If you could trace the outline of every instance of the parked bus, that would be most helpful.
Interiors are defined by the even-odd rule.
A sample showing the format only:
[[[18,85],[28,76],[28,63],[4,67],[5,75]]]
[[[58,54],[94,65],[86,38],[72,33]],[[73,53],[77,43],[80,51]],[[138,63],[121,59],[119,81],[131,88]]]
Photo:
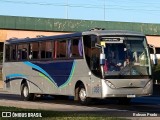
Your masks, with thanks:
[[[82,104],[87,104],[94,98],[106,99],[107,98],[117,98],[119,102],[124,104],[130,102],[131,98],[142,96],[148,96],[152,94],[152,89],[153,82],[151,77],[152,73],[149,49],[145,35],[140,33],[128,31],[116,31],[93,29],[89,31],[53,36],[44,36],[35,38],[15,39],[7,40],[4,44],[3,71],[4,89],[13,93],[20,94],[23,100],[33,100],[36,95],[55,95],[74,96],[74,100],[78,100]]]

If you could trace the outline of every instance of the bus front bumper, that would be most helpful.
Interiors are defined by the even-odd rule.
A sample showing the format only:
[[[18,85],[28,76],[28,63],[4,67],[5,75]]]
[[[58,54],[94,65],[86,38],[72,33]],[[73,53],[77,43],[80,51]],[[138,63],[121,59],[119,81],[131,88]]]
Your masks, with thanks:
[[[148,96],[152,95],[153,89],[153,81],[151,80],[149,81],[151,82],[144,87],[142,88],[112,88],[108,86],[105,80],[102,80],[102,98],[115,97],[126,97],[131,98],[143,96]]]

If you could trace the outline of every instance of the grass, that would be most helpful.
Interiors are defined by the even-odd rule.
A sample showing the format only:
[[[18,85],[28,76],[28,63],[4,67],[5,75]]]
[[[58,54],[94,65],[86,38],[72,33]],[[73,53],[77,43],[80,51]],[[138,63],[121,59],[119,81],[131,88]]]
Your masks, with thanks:
[[[26,120],[30,119],[30,120],[34,119],[39,120],[71,120],[69,119],[74,120],[124,120],[124,118],[108,117],[105,116],[101,117],[102,115],[101,113],[101,116],[99,115],[90,114],[85,112],[81,113],[76,112],[72,111],[74,112],[66,112],[50,111],[41,110],[25,109],[13,107],[8,107],[0,106],[0,112],[4,112],[4,111],[8,112],[23,113],[41,113],[42,115],[42,117],[40,118],[30,118],[32,117],[28,118],[27,117],[19,118],[21,117],[16,117],[14,118],[13,116],[12,120],[23,120],[27,119]],[[0,117],[1,120],[5,120],[8,118],[2,118]]]

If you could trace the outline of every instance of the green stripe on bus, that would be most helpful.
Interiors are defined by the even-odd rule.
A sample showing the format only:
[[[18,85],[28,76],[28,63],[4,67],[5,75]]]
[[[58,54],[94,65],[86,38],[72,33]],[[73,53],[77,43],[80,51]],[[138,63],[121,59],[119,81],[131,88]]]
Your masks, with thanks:
[[[54,84],[50,79],[43,74],[41,73],[39,73],[39,77],[40,76],[44,78],[50,82],[50,83]]]

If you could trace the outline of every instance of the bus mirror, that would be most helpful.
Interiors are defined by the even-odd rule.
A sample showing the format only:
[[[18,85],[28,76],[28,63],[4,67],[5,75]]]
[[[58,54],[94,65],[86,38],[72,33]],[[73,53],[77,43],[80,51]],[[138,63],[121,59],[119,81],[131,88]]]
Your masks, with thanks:
[[[100,63],[98,64],[103,65],[105,64],[105,57],[104,50],[104,46],[102,46],[96,43],[95,46],[96,47],[101,49],[100,59]]]
[[[156,65],[158,64],[158,62],[156,54],[154,54],[153,57],[153,64]]]
[[[105,63],[105,55],[106,54],[102,53],[100,55],[100,65],[104,65]]]
[[[157,65],[158,62],[156,54],[156,49],[154,45],[149,44],[149,47],[153,49],[153,64],[156,65]]]

